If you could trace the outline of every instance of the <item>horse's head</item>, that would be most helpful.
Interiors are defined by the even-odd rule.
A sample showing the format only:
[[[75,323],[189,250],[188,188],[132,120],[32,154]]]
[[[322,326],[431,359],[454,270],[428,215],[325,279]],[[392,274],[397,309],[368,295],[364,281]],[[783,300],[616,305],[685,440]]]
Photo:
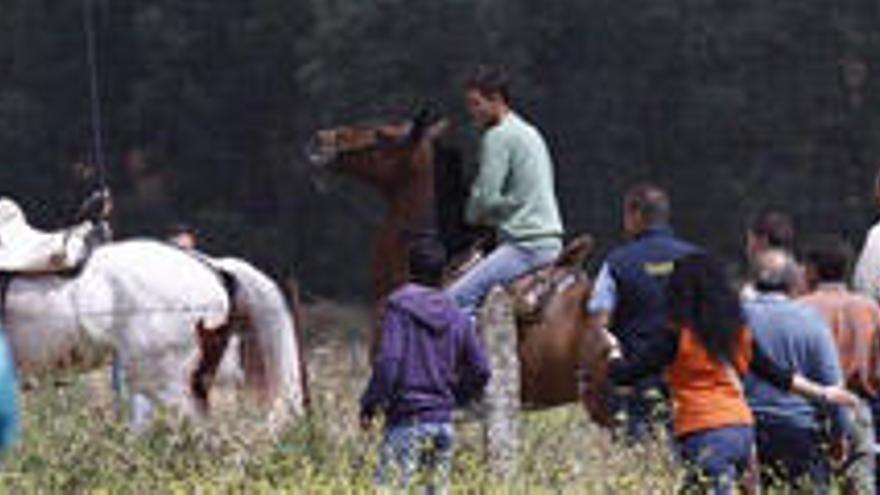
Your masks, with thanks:
[[[307,152],[310,161],[316,167],[354,177],[382,191],[392,191],[404,186],[414,170],[420,167],[427,169],[433,157],[430,143],[448,128],[447,120],[432,120],[427,112],[422,111],[410,122],[335,127],[317,131],[310,142]]]

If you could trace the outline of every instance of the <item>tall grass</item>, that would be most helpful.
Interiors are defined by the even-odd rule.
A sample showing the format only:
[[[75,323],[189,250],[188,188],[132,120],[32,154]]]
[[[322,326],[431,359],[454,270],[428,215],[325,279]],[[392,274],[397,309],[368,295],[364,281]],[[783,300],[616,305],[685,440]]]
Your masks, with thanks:
[[[151,430],[135,438],[116,420],[108,403],[95,399],[94,383],[83,377],[62,388],[44,387],[26,394],[23,441],[6,457],[0,490],[11,493],[280,493],[370,493],[380,431],[362,432],[356,427],[355,398],[321,390],[311,415],[278,434],[268,431],[255,411],[222,412],[214,419],[198,424],[180,424],[161,418]],[[503,484],[489,476],[485,461],[481,427],[470,422],[458,425],[459,442],[452,482],[457,493],[669,493],[673,489],[676,472],[663,445],[649,445],[627,452],[611,445],[606,435],[590,426],[577,408],[565,408],[550,412],[525,414],[521,467],[515,480]]]
[[[5,456],[0,483],[1,493],[321,493],[370,493],[381,427],[365,433],[357,427],[357,399],[369,372],[363,350],[355,347],[343,331],[312,338],[308,349],[313,405],[311,414],[280,432],[269,431],[260,412],[246,409],[233,393],[223,391],[215,397],[217,406],[210,420],[188,425],[160,417],[152,428],[139,436],[132,435],[114,415],[106,370],[71,378],[65,386],[41,386],[23,394],[23,440]],[[520,467],[515,479],[502,484],[488,473],[480,425],[466,422],[457,426],[458,442],[452,479],[454,493],[671,493],[678,473],[663,442],[626,450],[610,444],[608,436],[591,425],[579,408],[573,406],[545,412],[524,414]]]

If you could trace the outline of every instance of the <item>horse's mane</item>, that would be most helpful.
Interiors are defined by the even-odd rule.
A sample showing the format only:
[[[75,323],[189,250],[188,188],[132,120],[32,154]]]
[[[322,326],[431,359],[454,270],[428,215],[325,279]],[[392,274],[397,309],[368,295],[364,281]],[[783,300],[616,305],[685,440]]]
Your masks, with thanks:
[[[435,162],[434,170],[435,208],[438,232],[441,240],[450,258],[454,257],[470,248],[477,241],[479,231],[465,223],[465,206],[469,196],[471,179],[466,172],[464,165],[464,155],[459,147],[446,143],[436,143],[434,157]]]

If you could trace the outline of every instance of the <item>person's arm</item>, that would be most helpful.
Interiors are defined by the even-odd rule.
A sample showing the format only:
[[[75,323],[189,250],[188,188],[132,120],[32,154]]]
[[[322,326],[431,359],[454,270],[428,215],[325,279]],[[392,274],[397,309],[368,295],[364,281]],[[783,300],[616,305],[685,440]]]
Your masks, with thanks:
[[[403,334],[405,330],[402,326],[401,316],[398,311],[389,308],[386,313],[383,326],[383,332],[379,351],[374,359],[371,377],[366,389],[361,398],[361,418],[372,418],[377,412],[386,408],[391,397],[398,379],[400,364],[402,357],[402,344]]]
[[[756,339],[752,338],[751,343],[751,347],[752,355],[749,367],[749,371],[757,377],[769,383],[780,390],[788,392],[792,391],[795,372],[792,370],[784,368],[779,365],[769,356]]]
[[[473,184],[470,197],[466,207],[465,216],[469,224],[476,225],[495,225],[516,206],[516,201],[512,198],[504,196],[503,191],[504,184],[510,172],[512,154],[509,144],[505,142],[504,136],[487,131],[482,141],[481,147],[479,172]]]
[[[660,372],[674,361],[678,351],[679,334],[670,324],[655,330],[645,345],[629,355],[620,355],[616,359],[612,357],[609,363],[608,374],[610,382],[618,386],[629,386],[634,385],[639,381],[644,378]]]
[[[483,345],[478,336],[472,322],[466,321],[460,362],[459,378],[455,388],[455,394],[457,405],[462,406],[481,396],[491,376],[488,360]]]
[[[859,398],[847,390],[839,383],[826,384],[818,383],[793,370],[784,368],[777,364],[764,350],[755,338],[752,342],[752,357],[749,370],[757,377],[784,391],[794,393],[811,400],[834,405],[836,410],[833,418],[834,433],[839,434],[845,424],[845,419],[841,407],[855,407],[859,402]]]
[[[870,229],[868,233],[854,270],[853,281],[853,285],[856,290],[876,301],[880,299],[880,229],[876,226]]]
[[[822,332],[815,335],[812,345],[814,358],[810,360],[813,369],[809,376],[821,385],[828,386],[845,387],[845,383],[836,344],[833,338],[831,328],[821,319]],[[840,405],[832,404],[828,411],[830,418],[832,434],[837,438],[841,437],[848,427],[849,422],[845,410]],[[825,395],[819,398],[824,401],[829,400]]]
[[[617,303],[617,289],[615,280],[611,273],[608,263],[606,261],[601,267],[592,288],[591,294],[586,308],[588,316],[586,332],[607,332],[611,319],[611,315]],[[583,362],[592,354],[587,348],[580,349],[581,354],[580,361]]]

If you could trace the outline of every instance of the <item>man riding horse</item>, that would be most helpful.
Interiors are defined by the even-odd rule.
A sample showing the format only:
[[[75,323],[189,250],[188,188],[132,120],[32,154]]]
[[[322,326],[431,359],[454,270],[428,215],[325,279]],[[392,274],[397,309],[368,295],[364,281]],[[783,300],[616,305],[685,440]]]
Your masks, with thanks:
[[[554,191],[553,163],[545,142],[539,131],[516,113],[511,107],[507,78],[500,69],[481,67],[467,83],[466,94],[468,108],[476,124],[484,129],[480,153],[480,168],[466,207],[466,220],[472,224],[496,228],[499,245],[467,273],[448,288],[449,293],[464,310],[474,312],[490,289],[496,284],[509,282],[537,267],[551,263],[561,252],[563,228]]]

